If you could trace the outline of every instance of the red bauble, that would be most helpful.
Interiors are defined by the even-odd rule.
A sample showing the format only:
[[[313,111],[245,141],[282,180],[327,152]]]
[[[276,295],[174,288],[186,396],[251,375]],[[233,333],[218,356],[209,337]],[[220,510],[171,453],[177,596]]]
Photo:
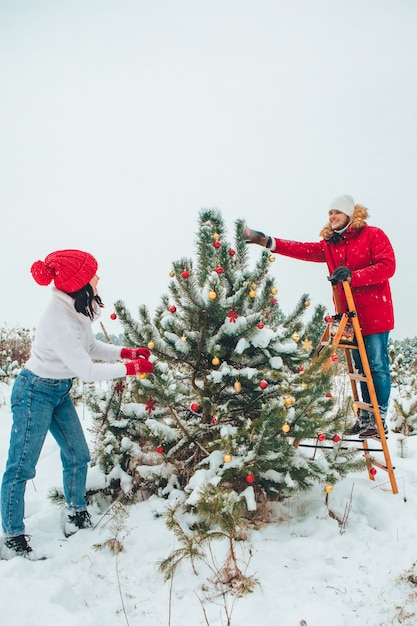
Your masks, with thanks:
[[[329,392],[326,394],[326,398],[332,398],[332,396],[333,398],[332,393]]]
[[[332,439],[336,443],[341,441],[341,437],[337,434],[335,434]]]
[[[164,451],[164,449],[162,445],[159,445],[156,449],[156,451],[160,454],[162,454]]]
[[[218,419],[216,418],[218,417],[214,416],[211,418],[211,422],[213,425],[217,424]]]
[[[317,438],[318,438],[319,441],[324,441],[326,439],[326,435],[324,433],[320,433]]]
[[[339,358],[337,354],[334,354],[331,356],[331,360],[334,362],[338,362]]]
[[[326,315],[324,319],[324,320],[326,323],[330,323],[332,320],[332,316],[328,315]]]
[[[170,308],[169,306],[169,310],[171,313],[175,313],[176,312],[176,308],[173,304]]]
[[[218,275],[219,273],[219,275],[223,273],[223,268],[221,266],[217,266],[215,270]]]
[[[250,473],[246,475],[246,482],[250,484],[253,484],[255,482],[255,478],[254,474]]]
[[[217,249],[218,249],[222,246],[221,245],[220,241],[215,241],[213,244],[213,246]]]
[[[187,270],[183,270],[181,274],[181,275],[183,279],[187,279],[189,276],[190,275],[188,271]]]
[[[372,467],[369,472],[372,476],[375,476],[377,474],[377,470],[373,467]]]
[[[190,409],[194,412],[198,412],[200,408],[199,404],[197,403],[192,403],[190,407]]]
[[[258,328],[261,329],[263,329],[265,325],[264,324],[263,322],[259,322],[258,324]]]
[[[233,249],[229,249],[229,254],[230,256],[234,256],[236,253],[237,252]]]
[[[113,312],[110,316],[110,317],[112,320],[116,320],[117,319],[117,315],[114,313]]]
[[[263,380],[259,383],[259,387],[264,390],[265,389],[269,386],[268,385],[267,381]]]

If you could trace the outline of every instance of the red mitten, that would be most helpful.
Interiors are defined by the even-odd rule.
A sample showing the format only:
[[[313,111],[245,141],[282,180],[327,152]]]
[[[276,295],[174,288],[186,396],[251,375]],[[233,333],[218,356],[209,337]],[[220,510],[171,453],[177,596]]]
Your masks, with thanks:
[[[153,364],[145,358],[141,358],[136,360],[129,362],[125,364],[126,370],[126,375],[131,376],[139,374],[149,374],[153,372]]]
[[[125,347],[121,349],[121,359],[132,359],[134,360],[140,357],[144,357],[146,359],[150,358],[151,353],[149,349],[141,347],[137,348],[127,348]]]

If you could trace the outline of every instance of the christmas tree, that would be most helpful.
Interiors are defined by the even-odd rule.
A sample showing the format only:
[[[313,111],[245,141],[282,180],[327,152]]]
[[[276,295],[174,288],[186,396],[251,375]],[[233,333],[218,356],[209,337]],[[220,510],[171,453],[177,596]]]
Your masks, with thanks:
[[[318,482],[330,485],[359,465],[354,450],[342,450],[338,433],[343,416],[332,395],[332,368],[323,369],[323,362],[331,356],[323,349],[318,359],[311,358],[323,328],[324,307],[318,307],[307,325],[301,320],[310,303],[307,294],[302,295],[292,314],[285,316],[278,303],[275,282],[270,270],[275,257],[263,249],[254,267],[250,267],[243,220],[236,221],[234,247],[228,243],[222,216],[217,210],[201,210],[196,245],[196,259],[183,258],[172,264],[168,294],[164,295],[153,317],[145,306],[139,307],[139,319],[135,321],[121,300],[115,304],[115,310],[124,328],[126,341],[133,346],[149,346],[155,361],[152,375],[116,382],[102,398],[94,401],[93,412],[97,422],[97,439],[94,462],[102,468],[111,483],[128,494],[142,490],[168,496],[174,491],[186,507],[195,507],[209,493],[233,493],[244,502],[247,511],[253,511],[264,499],[279,499],[296,491],[308,489]]]

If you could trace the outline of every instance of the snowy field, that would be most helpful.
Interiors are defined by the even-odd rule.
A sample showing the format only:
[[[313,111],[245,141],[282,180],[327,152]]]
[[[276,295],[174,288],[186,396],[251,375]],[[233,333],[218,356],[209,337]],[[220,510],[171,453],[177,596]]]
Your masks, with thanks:
[[[417,623],[417,486],[416,473],[417,437],[408,439],[405,452],[400,456],[396,434],[390,433],[389,444],[399,489],[399,495],[392,495],[386,472],[378,471],[375,482],[369,480],[366,472],[352,475],[336,485],[328,500],[330,510],[342,519],[351,504],[344,532],[329,514],[322,486],[274,508],[275,521],[251,532],[248,546],[242,557],[248,561],[248,571],[258,578],[259,584],[253,593],[228,605],[230,626],[352,626],[384,626]],[[62,626],[200,626],[220,626],[228,624],[224,603],[220,600],[203,603],[202,585],[206,582],[208,573],[203,562],[195,575],[188,562],[177,572],[172,584],[164,582],[157,566],[158,561],[168,556],[176,544],[160,515],[166,503],[154,497],[129,508],[129,515],[120,534],[125,549],[116,556],[107,549],[97,550],[94,546],[111,538],[111,516],[92,510],[96,529],[81,531],[66,541],[61,530],[61,510],[47,498],[49,488],[60,485],[60,463],[57,445],[48,437],[41,457],[36,478],[28,484],[26,502],[26,529],[34,548],[48,556],[46,561],[31,562],[21,558],[0,562],[0,620],[3,625],[23,626],[58,624]],[[4,470],[11,420],[8,388],[2,385],[0,391],[0,470]],[[80,407],[80,416],[88,434],[88,414]],[[216,551],[220,558],[221,548],[218,544]],[[91,471],[91,480],[97,479]]]

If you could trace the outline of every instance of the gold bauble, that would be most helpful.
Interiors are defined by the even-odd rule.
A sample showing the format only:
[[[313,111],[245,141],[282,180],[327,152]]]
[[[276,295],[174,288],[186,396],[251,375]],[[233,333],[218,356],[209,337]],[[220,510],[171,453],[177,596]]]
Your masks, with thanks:
[[[232,456],[231,454],[225,454],[223,458],[223,460],[225,463],[229,463],[231,462],[233,457]]]
[[[310,305],[310,302],[311,301],[307,300],[304,302],[304,305],[307,309]]]
[[[234,388],[237,393],[239,393],[240,392],[242,388],[241,384],[237,379],[234,384]]]
[[[214,232],[212,236],[212,237],[214,241],[218,241],[220,239],[220,235],[216,232]]]
[[[333,485],[330,483],[326,483],[324,490],[327,494],[331,493],[333,490]]]
[[[275,262],[276,259],[275,256],[271,255],[270,257],[269,255],[269,262],[271,263]]]
[[[174,271],[170,271],[169,273],[169,277],[173,278],[175,275]]]
[[[276,295],[278,293],[278,289],[274,287],[272,287],[270,291],[270,292],[272,295]]]
[[[256,292],[253,290],[249,291],[249,294],[248,294],[250,298],[255,298],[256,296]]]
[[[284,423],[281,428],[281,429],[284,433],[288,433],[290,430],[290,425],[288,423]]]
[[[138,378],[143,380],[144,379],[146,378],[146,373],[141,373],[137,374],[137,376]]]
[[[212,362],[212,363],[214,366],[218,366],[220,363],[220,359],[217,357],[213,357]]]
[[[208,294],[208,298],[211,300],[213,300],[217,298],[217,295],[215,291],[209,291]]]
[[[294,332],[291,336],[291,338],[294,340],[292,341],[298,342],[300,338],[299,334],[296,332]]]
[[[293,404],[293,400],[291,396],[285,396],[283,400],[286,407],[291,407]]]
[[[155,346],[154,342],[153,341],[149,341],[147,345],[147,346],[149,350],[153,350]]]

